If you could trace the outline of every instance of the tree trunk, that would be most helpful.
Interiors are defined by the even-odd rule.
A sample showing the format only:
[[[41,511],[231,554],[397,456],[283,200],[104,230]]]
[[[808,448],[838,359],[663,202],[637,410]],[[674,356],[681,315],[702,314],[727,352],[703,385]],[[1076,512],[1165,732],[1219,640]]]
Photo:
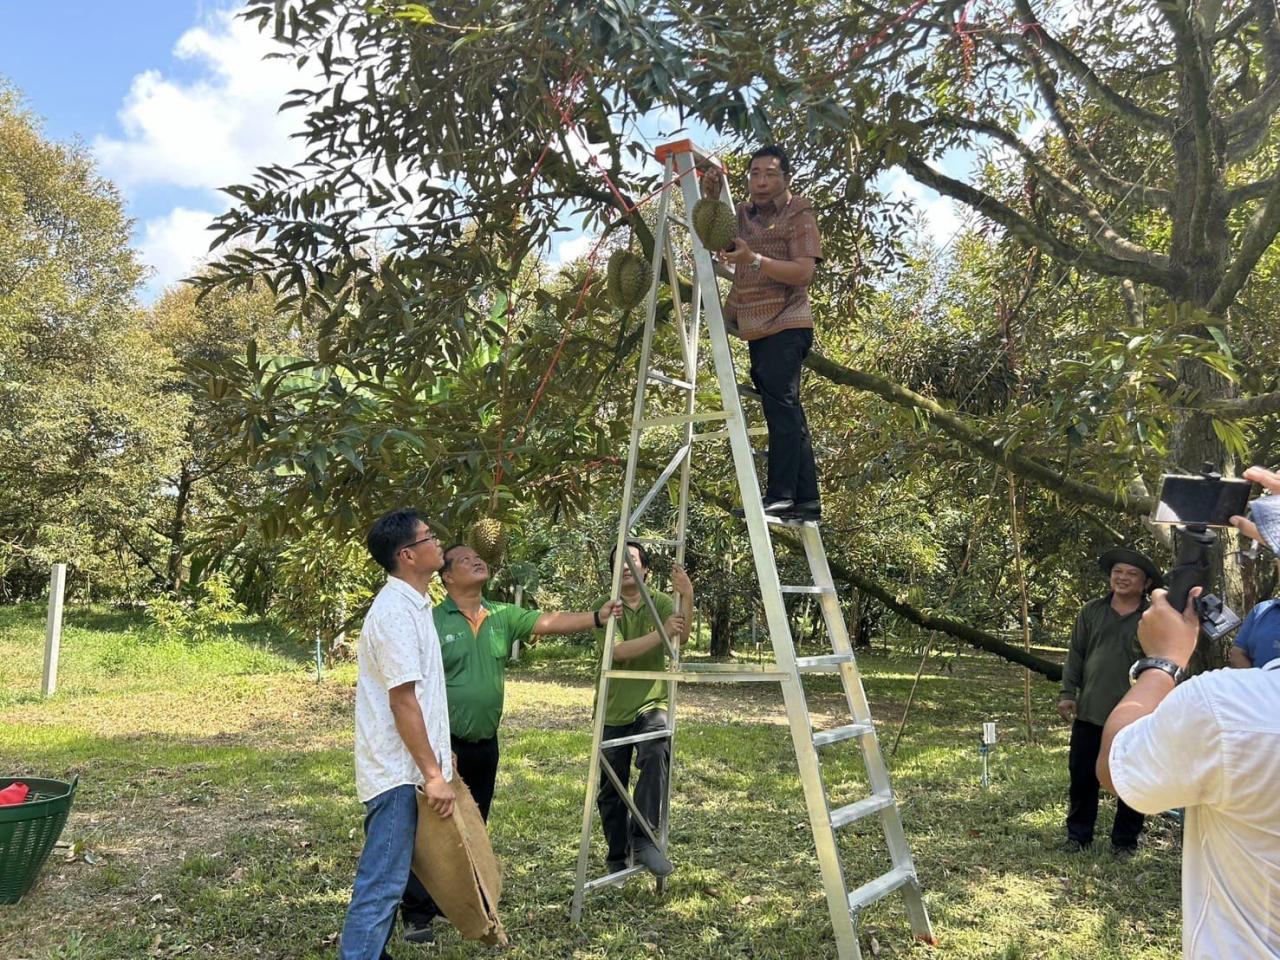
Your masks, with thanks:
[[[728,659],[732,654],[732,619],[730,605],[726,597],[719,597],[715,602],[711,610],[709,619],[710,635],[710,656],[714,659]]]
[[[186,516],[193,479],[191,475],[191,461],[184,461],[176,487],[177,491],[173,518],[169,534],[170,544],[167,567],[167,587],[170,592],[176,595],[182,587]]]

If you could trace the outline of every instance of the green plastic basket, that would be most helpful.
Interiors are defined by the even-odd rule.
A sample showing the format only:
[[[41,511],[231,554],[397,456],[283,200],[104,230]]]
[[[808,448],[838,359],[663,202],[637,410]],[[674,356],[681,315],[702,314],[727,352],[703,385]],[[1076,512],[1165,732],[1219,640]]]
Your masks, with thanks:
[[[22,804],[0,807],[0,904],[16,904],[34,885],[40,870],[61,833],[69,813],[78,783],[78,776],[69,783],[57,780],[21,777],[17,778],[0,778],[0,790],[19,780],[32,788],[28,800]]]

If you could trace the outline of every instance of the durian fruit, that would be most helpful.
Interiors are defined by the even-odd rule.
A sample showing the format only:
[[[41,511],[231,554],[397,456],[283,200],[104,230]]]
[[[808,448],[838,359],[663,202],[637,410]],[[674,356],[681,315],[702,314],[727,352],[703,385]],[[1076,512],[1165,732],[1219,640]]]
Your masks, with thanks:
[[[639,256],[624,250],[616,250],[610,257],[606,271],[606,292],[611,302],[616,306],[624,310],[631,309],[643,301],[649,290],[652,279],[652,273],[648,263]]]
[[[507,540],[505,529],[501,521],[490,517],[484,517],[474,522],[469,529],[466,539],[477,555],[492,567],[500,561],[505,551]]]
[[[718,251],[728,249],[734,242],[737,232],[737,218],[733,209],[726,202],[706,196],[695,204],[692,215],[693,228],[707,250]]]

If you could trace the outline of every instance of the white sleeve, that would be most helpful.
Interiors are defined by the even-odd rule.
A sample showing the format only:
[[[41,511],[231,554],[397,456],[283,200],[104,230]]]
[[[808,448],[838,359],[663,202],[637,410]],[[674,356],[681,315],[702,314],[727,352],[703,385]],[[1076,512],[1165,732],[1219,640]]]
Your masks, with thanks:
[[[1176,688],[1153,712],[1122,729],[1112,743],[1109,758],[1111,775],[1118,794],[1130,807],[1144,814],[1152,814],[1169,809],[1218,802],[1222,793],[1223,768],[1221,731],[1202,684],[1194,678]]]
[[[378,671],[383,687],[388,690],[406,683],[423,680],[421,661],[419,654],[418,628],[414,617],[409,612],[398,607],[383,611],[370,627],[368,641],[368,648],[378,665]]]

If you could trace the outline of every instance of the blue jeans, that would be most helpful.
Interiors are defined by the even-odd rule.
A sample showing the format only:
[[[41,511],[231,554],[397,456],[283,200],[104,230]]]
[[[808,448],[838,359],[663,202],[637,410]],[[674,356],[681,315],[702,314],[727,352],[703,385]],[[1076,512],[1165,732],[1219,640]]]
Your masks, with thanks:
[[[341,936],[340,960],[379,960],[385,956],[385,948],[390,939],[396,915],[409,876],[417,828],[418,810],[414,785],[400,785],[384,792],[367,801],[364,825],[365,842],[358,865],[351,898]]]

